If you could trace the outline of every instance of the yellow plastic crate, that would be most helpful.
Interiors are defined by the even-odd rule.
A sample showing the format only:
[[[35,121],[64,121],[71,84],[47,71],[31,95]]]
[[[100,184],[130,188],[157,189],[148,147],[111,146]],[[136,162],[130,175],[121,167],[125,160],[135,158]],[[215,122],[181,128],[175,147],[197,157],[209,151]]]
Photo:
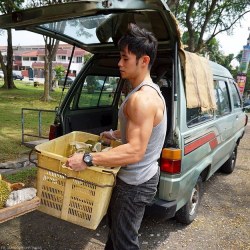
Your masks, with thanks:
[[[97,141],[100,136],[76,131],[39,145],[35,147],[37,153],[38,163],[37,186],[38,196],[40,199],[40,205],[39,210],[48,214],[90,229],[96,229],[102,219],[107,211],[113,187],[115,184],[115,177],[120,168],[106,168],[98,166],[88,167],[86,170],[77,172],[63,166],[67,159],[69,143],[76,141],[86,142],[88,140],[92,140]],[[121,143],[114,141],[112,145],[114,147]]]

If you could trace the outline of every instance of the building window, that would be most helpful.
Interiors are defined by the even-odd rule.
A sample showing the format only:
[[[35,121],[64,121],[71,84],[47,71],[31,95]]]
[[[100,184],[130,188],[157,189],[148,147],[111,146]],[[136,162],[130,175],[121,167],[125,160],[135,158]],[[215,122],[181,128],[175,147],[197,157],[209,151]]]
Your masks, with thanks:
[[[29,57],[23,57],[24,62],[25,61],[29,61]]]
[[[77,63],[82,63],[82,57],[77,57],[76,60]]]
[[[37,57],[31,57],[30,60],[33,61],[37,61]]]

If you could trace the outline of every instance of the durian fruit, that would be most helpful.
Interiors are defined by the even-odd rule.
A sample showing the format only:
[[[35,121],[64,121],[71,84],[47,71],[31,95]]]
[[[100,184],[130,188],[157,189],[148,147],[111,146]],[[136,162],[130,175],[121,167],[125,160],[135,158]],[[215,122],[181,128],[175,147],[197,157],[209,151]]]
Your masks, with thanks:
[[[102,146],[101,142],[97,142],[93,147],[92,151],[95,152],[101,152],[102,148]]]
[[[0,209],[4,207],[7,199],[8,199],[9,196],[11,192],[11,186],[9,185],[10,184],[4,181],[0,178]]]
[[[3,180],[2,179],[1,174],[0,176],[0,209],[4,207],[5,207],[7,199],[9,198],[10,193],[14,190],[18,190],[22,189],[25,185],[25,184],[20,182],[16,183],[9,183]]]
[[[74,153],[78,153],[83,152],[81,153],[89,152],[91,151],[92,145],[93,144],[89,144],[84,142],[72,141],[74,142],[69,143],[68,151],[67,153],[67,157],[71,157]]]

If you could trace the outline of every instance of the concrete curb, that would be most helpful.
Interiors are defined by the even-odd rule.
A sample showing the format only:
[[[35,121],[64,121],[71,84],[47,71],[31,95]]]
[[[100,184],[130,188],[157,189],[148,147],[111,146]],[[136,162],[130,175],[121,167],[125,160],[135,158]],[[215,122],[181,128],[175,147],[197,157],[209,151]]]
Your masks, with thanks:
[[[36,165],[30,161],[28,156],[15,161],[9,161],[2,163],[0,163],[0,174],[5,173],[14,173],[18,171],[20,171],[27,168],[33,167]],[[33,161],[37,160],[36,159],[36,157],[32,156],[31,159]]]

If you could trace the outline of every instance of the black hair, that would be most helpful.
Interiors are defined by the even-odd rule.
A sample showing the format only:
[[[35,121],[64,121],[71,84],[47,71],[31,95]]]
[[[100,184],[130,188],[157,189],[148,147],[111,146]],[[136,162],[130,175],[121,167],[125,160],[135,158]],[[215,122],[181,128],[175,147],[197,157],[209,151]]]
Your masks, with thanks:
[[[157,40],[154,35],[150,32],[143,28],[139,28],[136,24],[130,23],[127,31],[121,38],[118,43],[118,47],[120,51],[124,50],[127,45],[128,47],[128,51],[129,51],[136,55],[137,60],[143,56],[144,55],[150,56],[149,69],[151,69],[156,57],[158,44]]]

